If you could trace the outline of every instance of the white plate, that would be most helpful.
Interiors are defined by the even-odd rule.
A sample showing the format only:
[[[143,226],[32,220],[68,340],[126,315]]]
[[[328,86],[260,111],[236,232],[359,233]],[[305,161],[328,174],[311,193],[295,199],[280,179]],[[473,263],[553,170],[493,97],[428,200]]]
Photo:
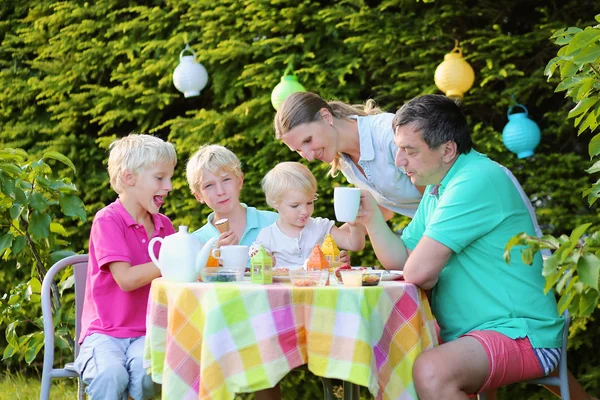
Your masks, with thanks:
[[[385,281],[392,281],[399,280],[403,279],[403,271],[385,271],[382,275],[382,280]]]

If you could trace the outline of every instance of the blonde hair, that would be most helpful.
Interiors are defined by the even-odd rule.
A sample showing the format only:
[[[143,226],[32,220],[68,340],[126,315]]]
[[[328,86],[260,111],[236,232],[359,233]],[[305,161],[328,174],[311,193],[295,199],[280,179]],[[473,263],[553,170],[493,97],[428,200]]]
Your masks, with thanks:
[[[111,186],[116,193],[120,194],[125,189],[125,185],[123,181],[123,172],[128,171],[137,175],[150,166],[162,162],[176,164],[177,160],[175,150],[172,144],[154,136],[143,134],[131,134],[111,143],[109,147],[108,170]]]
[[[192,193],[196,196],[200,195],[204,169],[216,175],[221,174],[231,173],[238,178],[243,178],[243,173],[241,167],[241,163],[237,156],[231,151],[225,147],[220,145],[202,145],[190,159],[187,164],[186,171],[186,176],[188,184]]]
[[[314,122],[322,119],[320,110],[324,108],[330,112],[335,119],[345,119],[353,115],[365,116],[382,113],[382,109],[378,108],[374,100],[370,99],[361,105],[352,105],[338,101],[331,101],[327,102],[318,95],[310,92],[296,92],[287,97],[277,111],[274,121],[275,137],[280,140],[291,130],[297,126],[302,124]],[[330,164],[331,168],[328,175],[336,177],[339,168],[340,158],[339,152]]]
[[[261,183],[262,189],[265,194],[267,204],[273,208],[277,208],[285,193],[294,190],[301,191],[309,195],[316,195],[317,189],[317,183],[316,179],[310,170],[303,164],[296,162],[282,162],[278,164],[265,175]]]

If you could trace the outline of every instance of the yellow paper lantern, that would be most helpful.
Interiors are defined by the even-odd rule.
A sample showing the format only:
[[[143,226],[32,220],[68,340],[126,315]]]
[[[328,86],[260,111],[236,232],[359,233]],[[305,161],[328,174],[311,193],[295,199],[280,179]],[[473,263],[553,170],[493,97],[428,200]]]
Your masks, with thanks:
[[[445,55],[444,60],[436,69],[434,76],[436,86],[448,97],[462,99],[465,92],[471,88],[474,82],[474,73],[473,69],[462,57],[462,50],[458,45],[457,41],[454,49],[449,53]]]

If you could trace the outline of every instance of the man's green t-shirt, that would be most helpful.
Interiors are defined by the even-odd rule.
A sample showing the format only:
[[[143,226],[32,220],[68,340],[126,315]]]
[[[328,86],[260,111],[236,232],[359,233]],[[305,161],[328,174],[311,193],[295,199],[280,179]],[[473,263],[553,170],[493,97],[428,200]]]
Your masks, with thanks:
[[[428,186],[414,218],[403,231],[402,239],[407,248],[414,249],[422,236],[427,236],[450,248],[454,252],[441,272],[432,292],[432,310],[441,328],[441,336],[444,341],[451,341],[473,330],[494,330],[514,339],[528,337],[534,348],[556,348],[561,346],[561,335],[565,320],[558,315],[556,300],[551,292],[544,296],[543,290],[545,281],[541,273],[542,267],[542,257],[537,253],[531,266],[524,264],[518,248],[512,248],[510,264],[506,264],[503,258],[504,248],[510,238],[522,232],[534,236],[535,232],[527,209],[515,186],[500,166],[483,155],[473,150],[466,154],[460,155],[440,184]]]

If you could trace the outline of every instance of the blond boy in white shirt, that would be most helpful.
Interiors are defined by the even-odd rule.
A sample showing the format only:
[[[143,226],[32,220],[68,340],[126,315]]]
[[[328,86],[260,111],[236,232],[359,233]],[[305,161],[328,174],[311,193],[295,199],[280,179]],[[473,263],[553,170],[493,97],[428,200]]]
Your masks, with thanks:
[[[321,244],[327,234],[331,234],[339,248],[351,251],[361,251],[365,245],[365,230],[361,224],[348,224],[348,229],[341,229],[335,226],[334,221],[324,218],[313,218],[314,202],[317,197],[317,183],[315,177],[305,165],[297,162],[284,162],[278,164],[264,176],[261,185],[266,197],[266,202],[278,212],[279,218],[275,223],[261,230],[256,240],[256,244],[262,244],[264,248],[275,256],[277,266],[292,269],[301,268],[311,252],[315,244]]]

